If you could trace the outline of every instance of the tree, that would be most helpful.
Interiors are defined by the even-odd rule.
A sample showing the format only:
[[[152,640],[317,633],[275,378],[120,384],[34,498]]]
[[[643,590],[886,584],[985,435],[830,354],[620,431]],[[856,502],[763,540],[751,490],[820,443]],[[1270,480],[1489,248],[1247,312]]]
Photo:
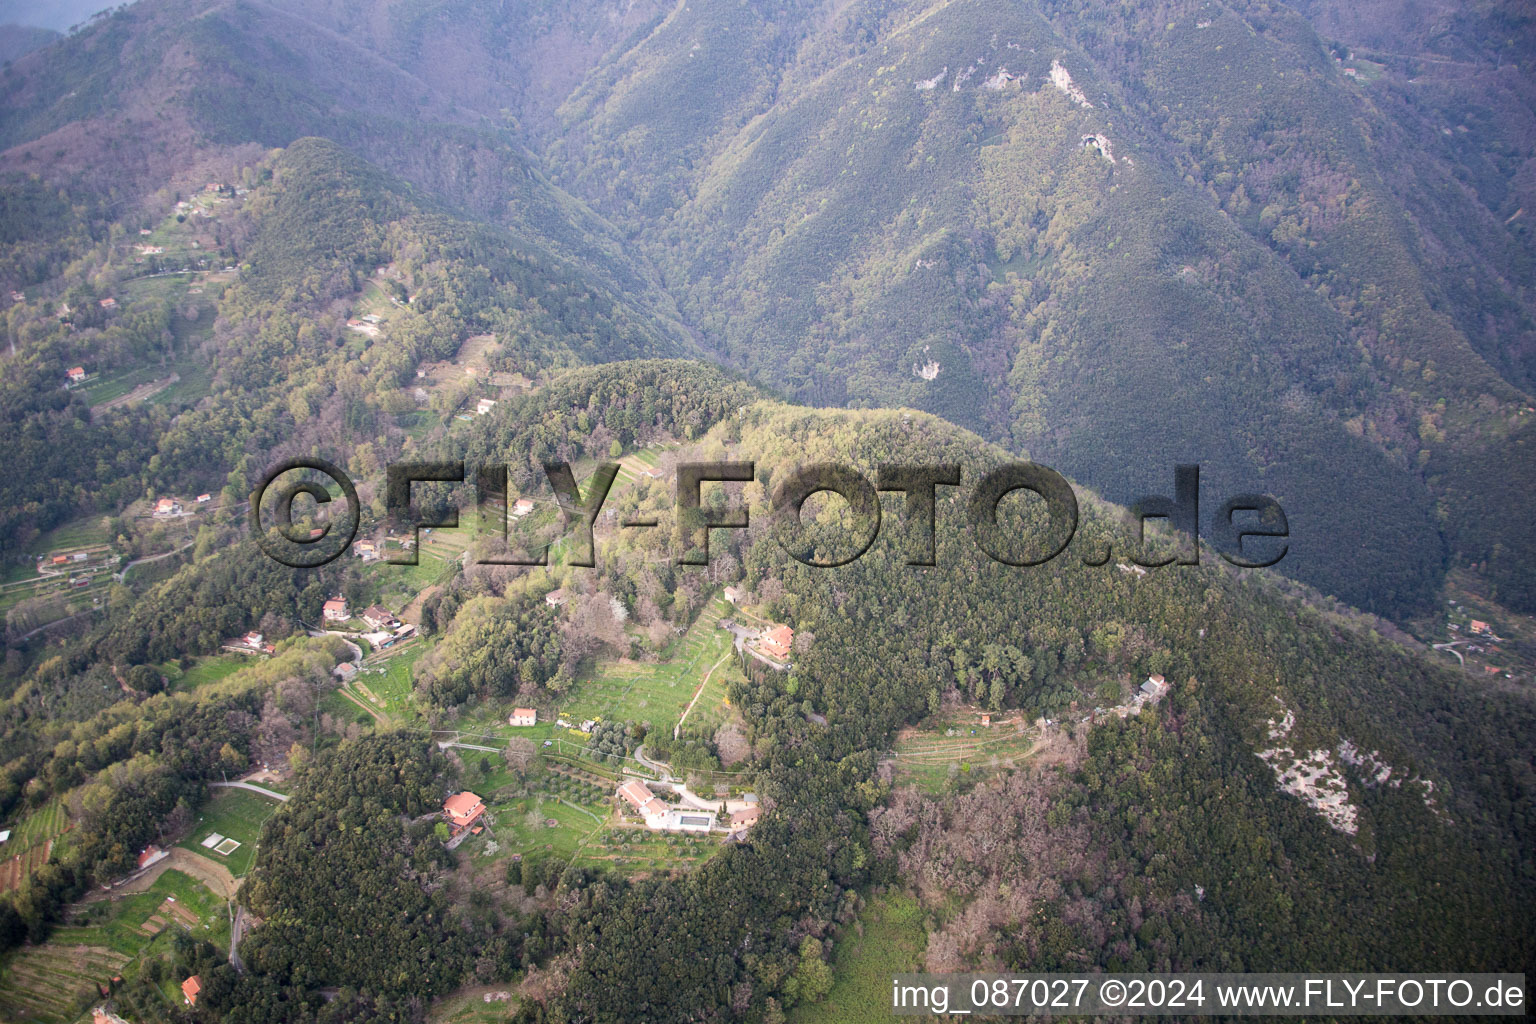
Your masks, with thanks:
[[[525,774],[533,763],[537,753],[537,749],[533,741],[525,737],[518,736],[510,739],[505,752],[506,764],[520,775]]]

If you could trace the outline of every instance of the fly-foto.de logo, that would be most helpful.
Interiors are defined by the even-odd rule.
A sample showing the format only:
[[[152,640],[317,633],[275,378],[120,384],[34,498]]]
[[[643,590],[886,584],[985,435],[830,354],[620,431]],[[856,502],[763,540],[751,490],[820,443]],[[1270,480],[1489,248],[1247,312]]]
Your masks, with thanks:
[[[963,486],[963,468],[956,464],[881,464],[871,477],[852,467],[831,462],[794,467],[773,489],[769,512],[771,534],[790,556],[808,565],[825,568],[845,565],[861,557],[881,534],[881,491],[903,494],[908,566],[934,566],[938,489]],[[361,524],[362,510],[355,484],[343,470],[321,458],[296,458],[271,466],[252,493],[252,530],[264,553],[294,568],[319,568],[340,556],[351,545]],[[972,486],[965,506],[967,525],[977,546],[994,561],[1011,566],[1040,566],[1062,555],[1077,532],[1080,508],[1070,483],[1055,470],[1034,462],[1012,462],[984,471]],[[1126,555],[1139,567],[1199,564],[1200,474],[1198,465],[1176,466],[1174,496],[1150,495],[1131,505],[1136,551]],[[679,565],[708,566],[710,530],[749,528],[751,515],[744,502],[705,505],[700,499],[704,483],[743,484],[758,479],[754,461],[679,463],[675,479],[674,516],[682,544],[674,559]],[[1279,502],[1265,494],[1240,494],[1224,501],[1208,527],[1212,546],[1228,563],[1241,568],[1270,567],[1286,555],[1289,527]],[[452,503],[428,514],[413,501],[413,484],[461,485],[470,482],[464,462],[397,463],[386,468],[386,517],[405,533],[398,554],[377,553],[385,563],[415,565],[420,529],[458,528],[460,507]],[[543,467],[569,538],[564,564],[581,567],[596,566],[595,527],[621,467],[616,463],[600,463],[582,487],[569,464],[557,461]],[[508,468],[502,464],[486,464],[472,474],[482,529],[508,541]],[[809,498],[825,491],[845,499],[849,511],[838,542],[829,549],[822,529],[815,535],[802,513]],[[1029,537],[999,514],[1004,498],[1022,490],[1044,501]],[[1184,537],[1177,550],[1148,555],[1143,542],[1148,519],[1163,519]],[[482,555],[476,565],[548,565],[548,545],[535,554]],[[294,521],[294,501],[305,494],[327,512],[314,520]],[[659,518],[632,515],[617,524],[625,530],[661,527]],[[1086,566],[1104,565],[1115,553],[1107,546],[1081,558]],[[328,508],[340,496],[346,510],[333,515]]]

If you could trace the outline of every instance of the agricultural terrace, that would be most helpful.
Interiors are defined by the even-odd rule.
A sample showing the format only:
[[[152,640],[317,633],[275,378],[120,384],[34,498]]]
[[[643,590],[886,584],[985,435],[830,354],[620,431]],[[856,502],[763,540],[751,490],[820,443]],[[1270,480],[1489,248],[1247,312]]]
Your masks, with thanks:
[[[180,929],[227,949],[230,920],[225,902],[189,876],[176,870],[167,870],[145,891],[84,902],[73,907],[68,918],[43,945],[22,947],[0,962],[0,1006],[8,1010],[7,1020],[60,1024],[75,1020],[88,1005],[99,1000],[98,985],[105,986],[115,975],[130,979],[149,961],[169,954],[174,936]]]
[[[976,715],[963,715],[920,729],[908,729],[899,734],[895,746],[893,762],[898,779],[912,783],[929,792],[940,792],[955,776],[1015,767],[1037,751],[1043,741],[1038,729],[1020,720],[995,721],[989,726],[981,726]]]
[[[0,858],[0,892],[20,887],[21,882],[34,870],[47,861],[56,840],[65,832],[69,824],[63,796],[53,799],[9,827],[11,834],[8,840],[0,846]]]

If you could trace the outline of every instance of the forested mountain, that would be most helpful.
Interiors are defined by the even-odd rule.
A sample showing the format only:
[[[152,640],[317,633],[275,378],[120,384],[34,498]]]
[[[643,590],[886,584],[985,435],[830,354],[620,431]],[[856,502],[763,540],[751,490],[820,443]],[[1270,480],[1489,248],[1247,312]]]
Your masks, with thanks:
[[[20,33],[0,76],[0,610],[0,826],[16,836],[0,871],[0,1006],[28,1021],[66,1024],[104,999],[132,1021],[429,1021],[475,1012],[542,1022],[828,1020],[873,907],[909,907],[920,968],[935,970],[1522,970],[1532,963],[1536,894],[1536,518],[1536,25],[1525,5],[1248,0],[749,0],[739,3],[350,0],[137,0],[51,39]],[[873,482],[895,466],[955,465],[962,483],[938,486],[931,566],[911,495],[880,493],[880,529],[861,556],[839,562],[856,521],[843,499],[812,497],[796,544],[772,497],[797,467],[846,465]],[[262,552],[275,524],[250,504],[268,466],[323,457],[356,481],[356,519],[302,497],[295,526],[357,536],[324,568],[292,569]],[[1036,566],[1041,503],[1009,496],[989,533],[970,503],[987,472],[1026,459],[1070,478],[1080,522],[1060,557]],[[1276,497],[1290,529],[1273,570],[1229,565],[1217,510],[1243,492]],[[1175,465],[1200,465],[1201,543],[1140,525],[1127,506],[1175,490]],[[185,883],[218,907],[188,934],[148,929],[153,903]],[[111,972],[44,984],[62,946],[123,949]],[[437,479],[408,489],[420,529],[387,508],[387,466],[438,463]],[[679,465],[736,462],[754,470],[679,505]],[[565,462],[583,498],[612,483],[588,533],[552,479]],[[709,565],[687,564],[705,517],[741,509],[746,523],[709,532]],[[640,777],[658,791],[637,819],[618,787]],[[1150,566],[1179,547],[1199,562]]]
[[[1526,509],[1480,469],[1484,457],[1514,470],[1517,493],[1528,485],[1532,250],[1521,199],[1530,189],[1529,60],[1519,5],[1487,5],[1406,44],[1365,36],[1354,59],[1341,13],[1268,4],[1012,5],[1003,3],[683,6],[454,7],[361,3],[191,6],[166,0],[127,7],[4,72],[4,164],[94,186],[120,205],[171,180],[191,180],[307,135],[324,136],[480,217],[534,231],[561,253],[598,261],[631,296],[662,277],[683,318],[714,356],[816,404],[922,407],[1060,465],[1122,502],[1165,486],[1163,465],[1198,460],[1225,490],[1265,489],[1286,501],[1299,539],[1286,570],[1355,604],[1402,616],[1427,610],[1449,557],[1480,568],[1503,600],[1530,607]],[[630,237],[622,256],[615,235],[546,176],[620,223]]]

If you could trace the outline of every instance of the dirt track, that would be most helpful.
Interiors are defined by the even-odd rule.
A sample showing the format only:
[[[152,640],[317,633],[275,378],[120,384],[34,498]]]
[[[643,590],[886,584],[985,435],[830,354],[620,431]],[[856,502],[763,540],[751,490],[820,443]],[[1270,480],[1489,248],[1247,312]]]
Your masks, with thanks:
[[[226,899],[233,899],[240,886],[240,881],[235,879],[226,867],[183,848],[173,848],[168,851],[168,856],[137,877],[116,889],[116,893],[139,892],[148,889],[165,870],[172,868],[193,876],[207,885],[212,892]]]

